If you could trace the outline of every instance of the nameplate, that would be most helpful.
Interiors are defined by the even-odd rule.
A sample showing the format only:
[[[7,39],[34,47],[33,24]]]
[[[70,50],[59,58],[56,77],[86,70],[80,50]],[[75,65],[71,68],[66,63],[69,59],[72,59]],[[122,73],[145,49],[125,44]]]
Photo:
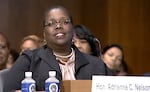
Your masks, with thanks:
[[[133,76],[135,77],[131,76],[93,76],[92,79],[92,92],[150,92],[150,77],[139,77]]]

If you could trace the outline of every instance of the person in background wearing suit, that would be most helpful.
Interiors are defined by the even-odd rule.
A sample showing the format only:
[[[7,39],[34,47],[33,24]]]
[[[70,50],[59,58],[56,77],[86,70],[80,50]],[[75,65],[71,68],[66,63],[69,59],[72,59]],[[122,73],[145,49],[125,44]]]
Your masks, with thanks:
[[[0,33],[0,92],[4,92],[3,89],[3,85],[4,81],[3,80],[5,77],[6,72],[10,69],[6,69],[6,66],[9,55],[9,43],[7,38],[1,31]]]
[[[24,72],[27,71],[32,71],[33,73],[33,78],[36,82],[36,90],[39,91],[44,91],[45,89],[45,80],[49,77],[48,73],[51,69],[56,71],[56,76],[60,81],[65,80],[85,80],[92,79],[92,75],[111,75],[112,73],[106,66],[103,61],[97,57],[96,57],[82,53],[75,47],[72,47],[72,40],[74,32],[73,29],[73,22],[72,17],[68,10],[65,7],[61,6],[53,6],[45,13],[43,33],[44,31],[44,37],[46,41],[46,45],[45,45],[38,49],[31,51],[32,50],[25,51],[21,54],[14,65],[7,74],[6,81],[5,79],[4,86],[4,92],[9,92],[13,90],[20,90],[21,88],[21,82],[24,78]]]

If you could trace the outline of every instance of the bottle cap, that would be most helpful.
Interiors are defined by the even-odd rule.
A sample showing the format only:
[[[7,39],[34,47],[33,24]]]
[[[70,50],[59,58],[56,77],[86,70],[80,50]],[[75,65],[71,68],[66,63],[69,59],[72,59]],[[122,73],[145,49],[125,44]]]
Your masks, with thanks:
[[[32,72],[25,72],[25,77],[32,77]]]
[[[56,76],[56,71],[49,71],[49,76],[54,76],[52,77]]]

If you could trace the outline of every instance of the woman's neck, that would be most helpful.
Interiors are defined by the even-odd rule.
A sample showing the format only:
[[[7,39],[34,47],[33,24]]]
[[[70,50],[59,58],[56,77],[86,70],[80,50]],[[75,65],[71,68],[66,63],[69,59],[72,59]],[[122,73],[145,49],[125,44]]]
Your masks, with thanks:
[[[53,51],[53,54],[57,57],[55,58],[63,62],[67,62],[69,59],[70,58],[73,56],[74,52],[73,48],[71,48],[71,52],[68,53],[70,54],[63,55],[56,53]]]
[[[72,52],[72,49],[70,48],[66,48],[68,49],[60,49],[54,50],[53,48],[53,54],[54,52],[55,56],[57,56],[60,57],[58,56],[63,57],[64,56],[65,58],[65,56],[68,57],[69,57]]]
[[[56,46],[52,45],[48,45],[48,47],[50,47],[52,49],[53,53],[57,54],[58,55],[65,56],[70,54],[72,50],[71,51],[71,46],[70,45]]]

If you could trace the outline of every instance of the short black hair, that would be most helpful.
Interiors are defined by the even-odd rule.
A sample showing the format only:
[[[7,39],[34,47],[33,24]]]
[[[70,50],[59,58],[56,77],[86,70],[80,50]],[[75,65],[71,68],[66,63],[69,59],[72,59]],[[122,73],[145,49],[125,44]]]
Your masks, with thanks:
[[[55,5],[50,7],[46,10],[46,11],[44,15],[43,27],[45,27],[46,18],[49,12],[54,9],[61,9],[65,11],[66,11],[66,12],[68,15],[72,24],[73,24],[73,20],[72,15],[68,9],[66,7],[62,5]]]
[[[123,49],[121,45],[117,44],[112,44],[105,46],[102,51],[102,54],[105,54],[107,51],[108,50],[113,47],[115,47],[119,49],[123,52]]]

